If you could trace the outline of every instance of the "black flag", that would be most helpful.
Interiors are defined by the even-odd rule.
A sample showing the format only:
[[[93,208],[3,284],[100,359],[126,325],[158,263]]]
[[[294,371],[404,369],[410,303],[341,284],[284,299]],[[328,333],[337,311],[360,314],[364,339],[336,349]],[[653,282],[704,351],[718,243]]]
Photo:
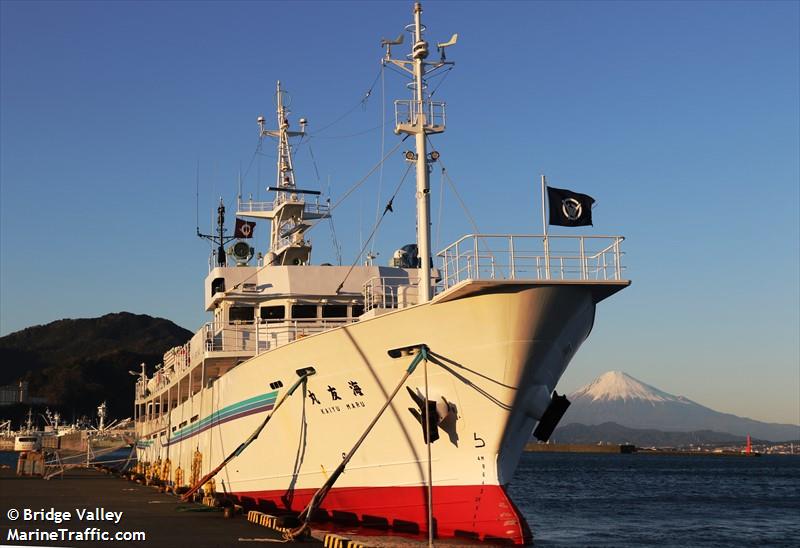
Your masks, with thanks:
[[[234,235],[235,238],[252,238],[253,236],[255,226],[256,222],[250,222],[246,221],[236,218],[235,230]]]
[[[569,190],[547,187],[549,206],[549,224],[553,225],[573,227],[578,226],[592,226],[591,207],[595,201],[592,197],[585,194],[576,193]]]

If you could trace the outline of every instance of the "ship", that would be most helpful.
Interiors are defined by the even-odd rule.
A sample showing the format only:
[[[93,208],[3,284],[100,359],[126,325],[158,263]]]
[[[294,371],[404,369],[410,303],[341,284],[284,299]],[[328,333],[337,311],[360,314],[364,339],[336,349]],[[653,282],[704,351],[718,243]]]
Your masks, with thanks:
[[[204,286],[204,305],[211,318],[186,344],[169,350],[151,375],[143,367],[136,384],[135,413],[138,466],[154,470],[167,485],[216,491],[246,507],[271,513],[296,512],[307,522],[326,520],[408,534],[522,544],[532,542],[532,532],[507,490],[530,435],[547,440],[569,402],[555,388],[567,365],[592,330],[597,304],[631,284],[623,275],[621,236],[538,234],[467,234],[433,255],[431,248],[429,173],[439,154],[430,139],[446,130],[445,102],[432,100],[425,81],[432,73],[453,64],[445,55],[458,36],[437,45],[438,57],[425,38],[421,4],[415,3],[412,23],[405,27],[411,46],[410,54],[394,58],[405,37],[380,41],[385,52],[380,62],[410,75],[410,99],[395,101],[395,133],[416,145],[400,157],[416,175],[417,242],[400,247],[385,267],[369,262],[348,267],[313,263],[307,231],[333,214],[330,201],[296,183],[291,141],[306,132],[306,120],[291,127],[282,83],[276,84],[276,127],[258,116],[259,134],[277,143],[277,169],[272,201],[237,200],[237,240],[225,230],[225,204],[220,200],[215,233],[202,236],[214,241]],[[270,225],[269,249],[258,252],[246,237],[259,220]]]

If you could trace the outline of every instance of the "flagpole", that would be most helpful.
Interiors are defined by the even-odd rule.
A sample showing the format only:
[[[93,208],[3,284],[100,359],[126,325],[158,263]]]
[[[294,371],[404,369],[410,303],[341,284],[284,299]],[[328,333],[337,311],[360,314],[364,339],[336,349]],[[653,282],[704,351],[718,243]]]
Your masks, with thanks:
[[[550,279],[550,265],[549,242],[547,227],[548,225],[546,217],[546,191],[546,179],[544,173],[541,176],[542,215],[544,240],[544,253],[546,274],[545,279]]]

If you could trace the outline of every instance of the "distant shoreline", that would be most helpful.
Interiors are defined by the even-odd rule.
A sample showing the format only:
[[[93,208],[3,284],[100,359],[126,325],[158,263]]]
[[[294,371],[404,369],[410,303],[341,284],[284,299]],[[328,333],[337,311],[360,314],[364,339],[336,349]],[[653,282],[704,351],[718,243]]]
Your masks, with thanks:
[[[714,456],[718,457],[731,456],[735,457],[762,456],[762,453],[754,452],[749,455],[743,452],[726,450],[721,451],[707,450],[650,449],[639,448],[630,444],[606,444],[602,445],[592,444],[557,444],[528,443],[525,448],[525,452],[546,453],[578,453],[601,454],[632,454],[690,456]],[[769,453],[769,455],[792,456],[800,456],[798,453]]]

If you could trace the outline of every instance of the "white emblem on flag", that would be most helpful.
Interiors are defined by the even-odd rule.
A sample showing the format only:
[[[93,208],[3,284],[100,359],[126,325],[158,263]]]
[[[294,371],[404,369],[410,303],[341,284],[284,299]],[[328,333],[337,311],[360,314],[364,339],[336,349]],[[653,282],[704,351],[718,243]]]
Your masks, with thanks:
[[[582,215],[582,207],[581,202],[573,198],[566,198],[562,200],[562,212],[566,218],[571,221],[575,221],[579,219]]]

